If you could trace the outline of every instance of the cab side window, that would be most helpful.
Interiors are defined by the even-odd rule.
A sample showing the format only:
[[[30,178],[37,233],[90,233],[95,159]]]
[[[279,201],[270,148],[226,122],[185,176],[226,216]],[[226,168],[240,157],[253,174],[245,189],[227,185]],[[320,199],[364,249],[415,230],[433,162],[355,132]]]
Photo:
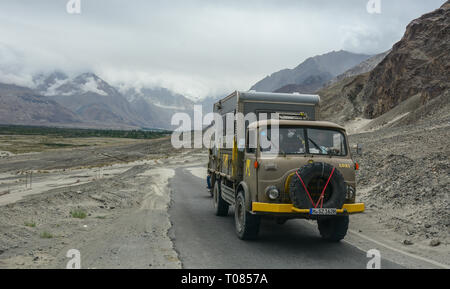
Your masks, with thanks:
[[[252,154],[256,153],[257,140],[256,137],[256,130],[248,130],[246,136],[246,152],[248,153],[252,153]]]

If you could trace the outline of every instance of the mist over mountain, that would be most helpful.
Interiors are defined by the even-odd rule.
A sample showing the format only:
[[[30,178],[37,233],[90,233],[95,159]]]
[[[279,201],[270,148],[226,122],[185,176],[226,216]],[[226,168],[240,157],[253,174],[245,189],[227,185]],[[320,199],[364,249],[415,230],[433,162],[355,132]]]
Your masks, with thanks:
[[[79,125],[83,122],[75,113],[47,97],[40,95],[31,89],[15,85],[0,83],[0,123],[5,124],[39,125],[45,125],[66,124]]]
[[[132,87],[123,85],[116,87],[111,85],[94,73],[87,73],[71,76],[59,69],[49,73],[40,73],[33,76],[34,86],[29,88],[29,91],[63,107],[74,118],[69,123],[74,123],[92,126],[118,128],[152,128],[175,129],[171,122],[172,116],[176,113],[187,113],[193,120],[194,105],[202,105],[203,116],[212,111],[213,105],[220,97],[207,97],[202,100],[195,102],[184,96],[162,87]],[[295,69],[293,73],[303,79],[301,86],[303,91],[313,92],[319,88],[336,74],[358,59],[366,59],[367,55],[358,55],[341,51],[310,58]],[[285,87],[287,92],[298,91],[299,85],[292,84]],[[60,118],[59,122],[69,118]]]
[[[280,92],[294,92],[309,93],[313,92],[335,77],[365,60],[371,57],[371,55],[353,53],[341,50],[342,51],[334,51],[321,55],[310,57],[293,69],[284,69],[274,73],[258,82],[250,88],[251,90],[269,92],[277,91]]]
[[[193,108],[194,102],[182,95],[171,91],[165,88],[159,87],[153,88],[131,88],[126,90],[122,92],[126,99],[131,103],[139,99],[142,99],[149,103],[161,108],[171,109],[178,110],[188,110]]]
[[[217,99],[212,97],[196,102],[182,95],[162,87],[131,87],[125,89],[121,86],[117,87],[111,85],[94,73],[84,73],[71,77],[63,71],[56,70],[49,73],[39,73],[33,76],[34,85],[30,87],[24,87],[12,85],[2,84],[2,107],[3,111],[1,123],[20,124],[34,124],[37,119],[41,119],[40,123],[47,125],[62,125],[105,128],[132,129],[145,128],[174,129],[178,126],[171,125],[172,116],[176,113],[186,113],[193,119],[194,105],[201,105],[204,114],[212,111],[212,105]],[[32,101],[25,101],[26,96],[28,100],[32,97]],[[41,104],[36,106],[37,101]]]
[[[44,78],[38,78],[37,88],[38,92],[55,101],[74,112],[83,120],[87,122],[94,122],[106,125],[113,125],[118,124],[139,127],[145,125],[144,121],[135,113],[126,99],[113,87],[96,75],[92,73],[84,73],[72,78],[67,77],[64,73],[56,72]]]

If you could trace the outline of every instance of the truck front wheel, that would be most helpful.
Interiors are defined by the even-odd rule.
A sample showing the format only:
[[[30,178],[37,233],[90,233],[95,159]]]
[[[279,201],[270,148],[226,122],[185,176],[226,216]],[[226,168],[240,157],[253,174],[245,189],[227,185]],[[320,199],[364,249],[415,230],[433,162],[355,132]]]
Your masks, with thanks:
[[[320,218],[317,220],[318,224],[318,228],[323,239],[334,242],[338,242],[344,238],[347,232],[349,223],[349,216],[339,216],[337,217],[332,217]]]
[[[213,196],[213,201],[214,205],[215,213],[218,216],[228,216],[229,204],[222,198],[219,183],[217,180],[214,185]]]
[[[261,220],[260,216],[251,214],[246,210],[245,201],[245,196],[243,191],[240,191],[236,197],[235,210],[235,226],[236,232],[239,238],[243,240],[247,240],[254,239],[258,236],[260,224],[260,220]]]

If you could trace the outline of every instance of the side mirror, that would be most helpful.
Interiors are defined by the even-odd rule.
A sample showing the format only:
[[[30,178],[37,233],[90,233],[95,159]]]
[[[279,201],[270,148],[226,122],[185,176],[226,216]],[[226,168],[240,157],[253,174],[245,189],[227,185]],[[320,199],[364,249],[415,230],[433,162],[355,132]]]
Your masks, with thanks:
[[[362,155],[363,149],[363,145],[359,143],[358,143],[356,148],[356,152],[358,155]]]

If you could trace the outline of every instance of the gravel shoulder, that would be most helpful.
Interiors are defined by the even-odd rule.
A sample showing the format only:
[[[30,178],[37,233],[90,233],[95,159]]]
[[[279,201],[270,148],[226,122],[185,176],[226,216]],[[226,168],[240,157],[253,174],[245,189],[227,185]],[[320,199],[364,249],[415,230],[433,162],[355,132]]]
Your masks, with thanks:
[[[362,156],[355,156],[361,167],[357,174],[357,196],[358,200],[366,203],[366,212],[356,218],[352,226],[356,232],[362,232],[376,238],[382,238],[393,247],[450,265],[449,231],[450,219],[449,193],[450,189],[450,149],[449,145],[450,135],[450,121],[441,119],[409,125],[383,128],[376,131],[351,135],[350,140],[353,144],[362,143],[364,148]]]

